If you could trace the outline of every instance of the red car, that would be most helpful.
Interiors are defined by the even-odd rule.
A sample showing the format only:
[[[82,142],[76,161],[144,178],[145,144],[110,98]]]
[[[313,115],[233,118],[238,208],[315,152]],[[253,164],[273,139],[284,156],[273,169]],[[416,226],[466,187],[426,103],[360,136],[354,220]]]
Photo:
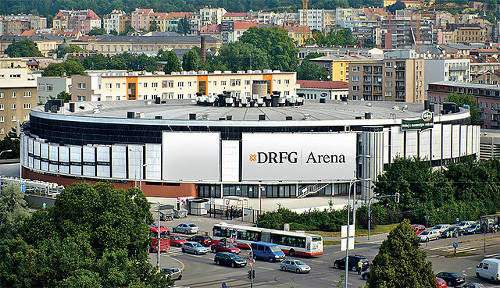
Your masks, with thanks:
[[[437,287],[440,288],[447,288],[447,284],[446,281],[441,278],[437,277],[434,279],[436,279]]]
[[[222,252],[230,252],[235,254],[239,254],[241,251],[240,249],[231,244],[224,245],[224,243],[220,242],[211,245],[211,250],[213,253]]]
[[[417,224],[412,224],[414,225],[410,225],[414,228],[414,230],[417,236],[425,230],[427,228],[423,225]]]
[[[188,241],[187,239],[179,235],[171,235],[170,238],[170,245],[178,247],[179,247],[183,246],[181,245]]]
[[[212,238],[210,236],[196,235],[189,238],[189,241],[197,242],[206,247],[211,245],[213,242]]]

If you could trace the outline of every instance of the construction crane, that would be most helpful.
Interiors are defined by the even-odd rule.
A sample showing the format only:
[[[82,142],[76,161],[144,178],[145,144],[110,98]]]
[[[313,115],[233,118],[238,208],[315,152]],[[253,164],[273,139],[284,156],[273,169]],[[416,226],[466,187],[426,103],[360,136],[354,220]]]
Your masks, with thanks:
[[[307,37],[308,21],[308,4],[309,0],[302,0],[303,8],[303,12],[302,17],[303,23],[302,21],[303,31],[304,41],[305,41]]]

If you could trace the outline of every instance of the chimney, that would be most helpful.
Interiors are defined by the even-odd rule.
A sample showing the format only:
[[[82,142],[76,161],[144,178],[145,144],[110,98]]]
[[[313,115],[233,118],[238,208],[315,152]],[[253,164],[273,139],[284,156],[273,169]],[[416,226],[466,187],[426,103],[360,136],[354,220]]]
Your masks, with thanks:
[[[206,60],[206,38],[203,34],[201,37],[201,46],[200,53],[201,61],[203,64]]]

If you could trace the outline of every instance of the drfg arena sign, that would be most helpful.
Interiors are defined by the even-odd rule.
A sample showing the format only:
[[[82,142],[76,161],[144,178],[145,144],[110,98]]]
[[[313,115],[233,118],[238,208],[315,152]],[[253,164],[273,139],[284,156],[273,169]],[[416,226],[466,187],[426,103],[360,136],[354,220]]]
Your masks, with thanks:
[[[326,181],[349,180],[353,178],[356,165],[356,133],[334,133],[330,134],[316,133],[243,133],[242,138],[242,181]]]

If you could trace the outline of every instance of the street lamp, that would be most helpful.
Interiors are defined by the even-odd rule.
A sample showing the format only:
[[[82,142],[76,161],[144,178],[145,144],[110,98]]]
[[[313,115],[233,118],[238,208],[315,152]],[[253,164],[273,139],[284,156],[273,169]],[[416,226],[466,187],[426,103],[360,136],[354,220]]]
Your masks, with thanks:
[[[371,219],[371,209],[370,207],[372,198],[373,199],[378,199],[391,197],[395,197],[395,202],[398,203],[399,203],[399,197],[400,195],[397,191],[395,194],[391,195],[387,195],[379,196],[375,195],[371,197],[370,198],[368,202],[368,240],[370,239],[370,235]]]
[[[0,158],[1,160],[1,155],[4,153],[9,153],[13,151],[10,149],[7,150],[4,150],[0,152]],[[1,192],[1,187],[3,183],[2,182],[1,180],[0,183],[0,194]],[[2,176],[1,172],[1,168],[0,170],[0,177]],[[0,166],[1,167],[1,164]]]
[[[350,197],[352,188],[354,184],[354,183],[362,181],[371,180],[370,178],[362,179],[356,179],[354,178],[350,181],[349,186],[348,196],[347,207],[347,239],[346,243],[347,243],[346,247],[345,266],[345,288],[347,288],[348,282],[348,266],[349,248],[350,232],[350,201]],[[354,203],[355,199],[355,195],[354,193],[353,202],[353,206],[355,206]],[[353,218],[354,216],[355,215],[353,211]],[[361,155],[359,156],[363,156],[365,155]],[[355,221],[352,222],[355,223]]]

